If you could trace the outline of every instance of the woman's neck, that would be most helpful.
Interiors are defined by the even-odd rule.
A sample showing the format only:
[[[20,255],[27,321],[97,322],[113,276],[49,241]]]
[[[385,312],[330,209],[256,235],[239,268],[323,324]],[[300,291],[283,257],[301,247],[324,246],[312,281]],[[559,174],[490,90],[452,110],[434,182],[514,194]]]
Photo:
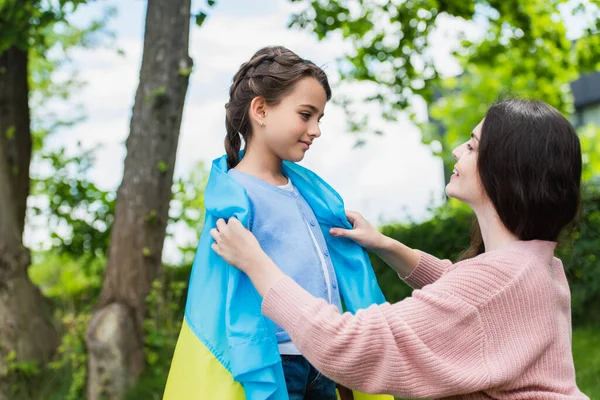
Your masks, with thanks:
[[[271,152],[269,151],[261,151],[261,149],[253,148],[247,146],[243,157],[239,164],[235,168],[236,170],[256,177],[274,185],[283,185],[287,183],[287,179],[282,172],[282,160]]]
[[[495,209],[491,204],[488,204],[483,206],[474,208],[475,212],[481,232],[486,252],[497,250],[511,243],[519,240],[517,236],[510,232],[501,221]]]

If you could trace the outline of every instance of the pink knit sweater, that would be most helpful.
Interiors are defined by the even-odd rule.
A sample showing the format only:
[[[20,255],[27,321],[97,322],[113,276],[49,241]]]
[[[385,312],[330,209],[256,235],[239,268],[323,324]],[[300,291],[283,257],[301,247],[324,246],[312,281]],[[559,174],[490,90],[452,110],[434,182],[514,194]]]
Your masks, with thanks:
[[[387,393],[402,397],[473,399],[588,399],[576,386],[571,346],[570,292],[561,261],[553,256],[555,242],[530,241],[514,243],[504,248],[456,264],[422,253],[420,263],[406,281],[415,289],[411,297],[394,304],[387,303],[351,314],[340,315],[336,308],[310,295],[288,277],[283,278],[265,295],[262,312],[284,328],[305,357],[321,372],[345,386],[368,393]]]

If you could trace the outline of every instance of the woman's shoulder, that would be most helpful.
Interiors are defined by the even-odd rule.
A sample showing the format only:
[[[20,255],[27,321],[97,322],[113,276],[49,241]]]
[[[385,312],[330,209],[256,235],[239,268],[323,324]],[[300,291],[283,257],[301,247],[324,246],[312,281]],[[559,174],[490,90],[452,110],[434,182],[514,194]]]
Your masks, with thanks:
[[[530,273],[536,271],[542,262],[535,254],[518,252],[510,250],[500,250],[482,254],[473,258],[458,262],[451,266],[445,274],[436,282],[434,290],[441,290],[461,298],[471,304],[477,306],[486,302],[490,299],[505,291],[522,279],[532,279],[534,274]]]

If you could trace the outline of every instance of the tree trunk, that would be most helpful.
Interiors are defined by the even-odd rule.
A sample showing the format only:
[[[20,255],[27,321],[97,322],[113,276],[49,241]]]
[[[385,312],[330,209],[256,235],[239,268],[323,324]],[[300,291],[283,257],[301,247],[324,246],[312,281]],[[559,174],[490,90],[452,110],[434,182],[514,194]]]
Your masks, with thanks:
[[[190,19],[190,0],[148,0],[143,55],[139,85],[136,95],[130,127],[130,134],[126,142],[127,153],[123,180],[118,190],[114,224],[112,230],[107,269],[99,302],[93,314],[86,338],[89,359],[88,370],[88,399],[104,398],[118,399],[138,378],[144,367],[144,346],[143,320],[146,314],[145,299],[150,291],[152,282],[160,273],[163,244],[165,238],[175,159],[184,103],[192,61],[188,54]]]
[[[0,55],[0,369],[4,368],[4,356],[13,351],[19,361],[36,361],[43,363],[48,361],[58,345],[59,339],[57,332],[51,322],[50,312],[40,291],[28,278],[27,269],[30,263],[30,256],[22,241],[25,220],[26,204],[29,191],[29,169],[32,147],[28,98],[28,60],[27,51],[12,47]],[[8,388],[10,376],[1,378],[0,385],[0,399],[8,398]]]

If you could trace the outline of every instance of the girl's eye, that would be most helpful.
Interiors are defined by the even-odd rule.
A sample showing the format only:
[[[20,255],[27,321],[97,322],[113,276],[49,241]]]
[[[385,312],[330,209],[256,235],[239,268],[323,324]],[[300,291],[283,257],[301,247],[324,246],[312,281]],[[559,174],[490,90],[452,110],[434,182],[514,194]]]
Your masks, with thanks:
[[[473,147],[469,144],[467,144],[467,146],[468,150],[472,151],[473,149]]]
[[[307,120],[310,119],[311,115],[310,113],[300,113],[303,119]]]

